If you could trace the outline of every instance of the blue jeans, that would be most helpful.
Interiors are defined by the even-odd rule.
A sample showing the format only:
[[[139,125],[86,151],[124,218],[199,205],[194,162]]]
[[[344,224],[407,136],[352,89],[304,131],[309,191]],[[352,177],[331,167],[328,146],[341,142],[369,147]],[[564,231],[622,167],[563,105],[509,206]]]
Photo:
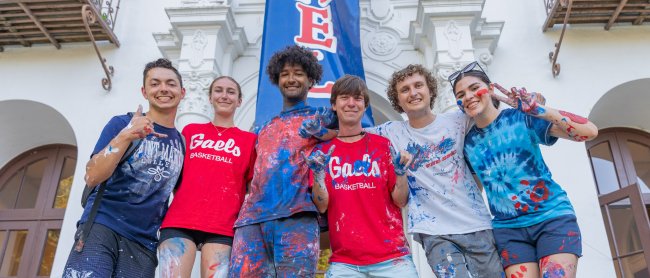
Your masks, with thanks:
[[[315,213],[299,213],[288,217],[240,227],[236,228],[233,242],[229,272],[229,277],[314,277],[317,268],[319,241],[319,227]]]
[[[361,266],[343,263],[332,262],[326,274],[326,278],[335,277],[394,277],[407,278],[412,277],[416,278],[418,277],[416,269],[410,254],[400,257],[374,264]]]

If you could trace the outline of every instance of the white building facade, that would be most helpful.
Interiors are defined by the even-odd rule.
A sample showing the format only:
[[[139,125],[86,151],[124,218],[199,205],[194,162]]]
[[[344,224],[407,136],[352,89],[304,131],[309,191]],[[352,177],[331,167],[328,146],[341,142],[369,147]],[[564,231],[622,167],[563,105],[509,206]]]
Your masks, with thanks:
[[[392,109],[385,93],[391,74],[409,64],[423,64],[435,73],[441,89],[433,111],[440,113],[456,107],[446,76],[470,62],[479,61],[493,80],[505,86],[522,86],[546,95],[548,105],[589,117],[601,130],[596,141],[584,143],[560,141],[551,148],[543,148],[544,157],[556,180],[567,192],[575,208],[582,233],[583,255],[579,262],[578,277],[649,277],[650,247],[648,212],[650,204],[650,88],[650,25],[641,20],[636,24],[614,22],[609,30],[604,29],[605,24],[572,24],[567,27],[557,60],[561,65],[560,75],[554,76],[548,53],[554,50],[562,31],[562,24],[556,24],[542,32],[548,18],[545,1],[487,0],[361,0],[361,41],[366,80],[371,93],[371,103],[376,123],[406,118]],[[138,104],[147,105],[140,92],[144,64],[162,56],[171,59],[182,74],[187,93],[179,109],[177,124],[178,129],[191,122],[208,122],[213,116],[207,97],[207,87],[215,76],[230,75],[240,82],[244,100],[235,117],[236,125],[249,130],[254,120],[258,76],[265,73],[259,72],[264,0],[158,0],[160,1],[121,1],[113,31],[120,43],[100,41],[97,45],[102,57],[115,69],[108,92],[99,81],[106,76],[91,42],[61,42],[60,50],[51,42],[30,47],[5,45],[0,53],[0,198],[0,277],[61,276],[82,209],[79,203],[84,184],[85,165],[105,123],[114,115],[136,110]],[[413,252],[421,277],[433,277],[420,246],[413,242]],[[24,2],[36,9],[34,1],[0,0],[0,24],[11,3]],[[0,38],[16,38],[6,23]],[[641,15],[649,7],[640,5]]]

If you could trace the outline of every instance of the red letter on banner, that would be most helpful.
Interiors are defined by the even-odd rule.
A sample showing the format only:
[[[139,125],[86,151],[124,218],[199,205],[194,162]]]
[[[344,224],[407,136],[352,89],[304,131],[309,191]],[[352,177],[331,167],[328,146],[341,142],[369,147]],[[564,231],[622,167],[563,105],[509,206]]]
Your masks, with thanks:
[[[310,6],[299,2],[295,4],[300,14],[301,21],[300,26],[300,34],[293,39],[299,45],[314,49],[321,49],[329,52],[336,53],[337,39],[334,35],[332,24],[332,16],[330,7],[328,6],[321,8]]]

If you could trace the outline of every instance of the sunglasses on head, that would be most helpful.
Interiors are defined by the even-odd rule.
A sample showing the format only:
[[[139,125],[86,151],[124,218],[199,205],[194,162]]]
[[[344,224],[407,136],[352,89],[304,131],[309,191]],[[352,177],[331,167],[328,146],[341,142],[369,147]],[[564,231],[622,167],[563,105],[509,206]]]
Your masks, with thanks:
[[[470,71],[475,70],[476,66],[481,72],[485,73],[484,69],[482,68],[478,62],[474,61],[475,62],[470,63],[467,65],[462,69],[453,73],[448,77],[448,81],[453,85],[455,80],[461,75]]]

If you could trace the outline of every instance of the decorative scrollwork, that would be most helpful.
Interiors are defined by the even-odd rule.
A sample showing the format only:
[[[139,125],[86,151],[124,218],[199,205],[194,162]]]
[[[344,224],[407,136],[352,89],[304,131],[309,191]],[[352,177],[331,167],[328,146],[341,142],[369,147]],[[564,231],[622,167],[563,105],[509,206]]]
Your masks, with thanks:
[[[549,53],[549,58],[552,64],[552,73],[554,77],[558,76],[561,68],[559,63],[557,63],[557,60],[565,32],[571,12],[573,0],[568,0],[568,4],[563,1],[559,2],[563,5],[561,6],[566,6],[566,12],[564,20],[562,29],[559,40],[555,45],[555,50]]]
[[[84,24],[86,30],[104,70],[106,77],[102,79],[102,86],[105,90],[110,91],[112,87],[112,82],[111,78],[114,72],[114,67],[106,65],[106,59],[102,57],[91,29],[90,26],[96,24],[98,19],[98,16],[91,6],[87,4],[82,6],[82,17]]]

